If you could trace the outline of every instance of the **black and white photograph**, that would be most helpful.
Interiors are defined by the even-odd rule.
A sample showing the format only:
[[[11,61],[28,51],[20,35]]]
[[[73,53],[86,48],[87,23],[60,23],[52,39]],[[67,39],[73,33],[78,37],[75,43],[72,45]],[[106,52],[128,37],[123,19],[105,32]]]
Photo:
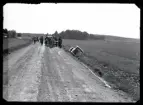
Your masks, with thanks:
[[[41,3],[37,4],[15,3],[6,3],[3,7],[3,67],[2,76],[3,80],[2,87],[3,99],[8,102],[80,102],[84,103],[89,102],[102,102],[135,103],[140,100],[140,12],[140,8],[135,3],[61,3]]]

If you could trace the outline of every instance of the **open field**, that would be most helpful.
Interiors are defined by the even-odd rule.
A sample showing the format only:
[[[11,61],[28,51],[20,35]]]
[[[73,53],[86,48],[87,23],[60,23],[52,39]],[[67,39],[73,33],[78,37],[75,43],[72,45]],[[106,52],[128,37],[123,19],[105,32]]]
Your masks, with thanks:
[[[13,38],[9,38],[7,39],[3,39],[3,51],[5,49],[14,47],[18,45],[22,45],[29,42],[29,40],[27,39],[21,39]]]
[[[17,38],[7,38],[3,39],[3,55],[7,55],[9,53],[13,51],[21,48],[30,44],[31,42],[32,41],[28,38],[21,38],[23,39]]]
[[[123,41],[115,40],[104,40],[106,41],[100,40],[83,40],[85,41],[77,40],[69,40],[65,39],[67,40],[63,40],[63,44],[67,50],[68,48],[69,50],[70,46],[74,47],[77,45],[81,47],[85,52],[83,56],[80,56],[79,60],[83,62],[92,68],[94,72],[98,71],[102,72],[103,76],[102,77],[111,84],[114,88],[122,90],[128,93],[136,100],[137,100],[141,97],[139,96],[140,92],[140,85],[139,81],[140,79],[139,75],[140,61],[140,44],[139,40],[121,40]]]
[[[120,67],[118,68],[123,69],[129,72],[133,72],[136,73],[138,72],[137,68],[138,69],[140,61],[140,43],[126,42],[116,42],[96,40],[97,41],[89,41],[73,40],[64,40],[63,43],[65,45],[69,45],[75,47],[76,45],[80,46],[83,50],[91,56],[94,56],[98,61],[105,62],[112,64],[115,66]]]

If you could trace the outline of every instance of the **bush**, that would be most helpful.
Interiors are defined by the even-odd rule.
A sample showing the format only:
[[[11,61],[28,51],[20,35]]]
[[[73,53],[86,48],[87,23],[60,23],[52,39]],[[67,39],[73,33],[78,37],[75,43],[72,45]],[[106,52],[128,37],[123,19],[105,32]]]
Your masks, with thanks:
[[[11,38],[15,38],[16,36],[16,31],[12,30],[13,31],[8,31],[8,36]]]
[[[98,73],[98,74],[101,78],[103,75],[103,74],[100,69],[101,68],[94,68],[94,72],[97,73]]]
[[[21,37],[22,36],[19,32],[17,35],[17,37]]]

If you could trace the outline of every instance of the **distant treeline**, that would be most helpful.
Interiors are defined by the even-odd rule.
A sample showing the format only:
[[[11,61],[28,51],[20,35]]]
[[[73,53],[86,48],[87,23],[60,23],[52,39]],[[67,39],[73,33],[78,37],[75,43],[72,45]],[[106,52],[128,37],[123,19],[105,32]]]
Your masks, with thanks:
[[[17,33],[15,30],[11,30],[3,29],[3,37],[10,38],[21,37],[22,36],[21,33]]]
[[[49,34],[47,33],[46,35],[60,36],[64,39],[68,39],[83,40],[89,40],[87,39],[94,40],[104,40],[105,38],[105,36],[103,35],[98,35],[90,34],[86,32],[82,32],[77,30],[67,30],[65,31],[60,32],[62,33],[58,33],[57,31],[53,34]],[[22,35],[27,36],[33,37],[34,36],[46,36],[43,34],[38,34],[34,33],[36,34],[32,33],[18,33],[14,30],[11,30],[3,29],[3,36],[8,38],[21,37]]]
[[[67,30],[65,31],[60,32],[62,33],[58,33],[57,31],[53,34],[46,34],[48,35],[59,36],[63,38],[63,39],[67,39],[82,40],[117,40],[122,41],[120,40],[124,41],[128,41],[127,40],[131,41],[131,40],[136,42],[137,41],[138,43],[139,39],[128,38],[116,36],[108,35],[104,35],[94,34],[90,34],[84,31],[85,32],[82,32],[78,30]]]
[[[90,39],[91,41],[91,39],[96,40],[104,40],[105,38],[105,36],[101,35],[88,34],[87,32],[83,32],[76,30],[65,30],[67,31],[62,31],[62,32],[58,34],[56,31],[54,34],[56,36],[60,36],[64,39],[71,39],[82,40],[86,40]]]
[[[106,35],[90,34],[84,31],[85,32],[82,32],[78,30],[69,30],[63,31],[59,33],[58,33],[56,30],[54,34],[48,34],[50,33],[45,34],[31,33],[18,33],[14,30],[11,30],[3,29],[3,34],[4,38],[6,36],[10,38],[18,37],[23,36],[28,37],[32,37],[36,36],[38,37],[47,35],[51,35],[59,37],[59,36],[64,39],[68,39],[81,40],[106,40],[104,39],[109,40],[129,40],[127,39],[131,40],[131,39],[132,38],[126,38],[114,36]],[[136,39],[132,39],[133,40],[134,40]]]

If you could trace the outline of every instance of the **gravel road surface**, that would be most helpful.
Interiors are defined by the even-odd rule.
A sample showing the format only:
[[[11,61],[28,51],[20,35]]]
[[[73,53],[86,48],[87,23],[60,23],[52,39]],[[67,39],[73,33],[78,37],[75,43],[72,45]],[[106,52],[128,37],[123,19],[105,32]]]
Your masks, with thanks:
[[[36,45],[33,44],[29,45],[29,46],[16,51],[8,55],[3,61],[3,98],[8,101],[17,101],[48,102],[133,102],[131,98],[127,96],[124,92],[115,90],[114,90],[105,85],[108,85],[97,76],[96,77],[93,73],[80,63],[74,59],[64,51],[64,50],[57,47],[51,48],[49,48],[44,45],[42,46],[38,43],[34,44]]]

